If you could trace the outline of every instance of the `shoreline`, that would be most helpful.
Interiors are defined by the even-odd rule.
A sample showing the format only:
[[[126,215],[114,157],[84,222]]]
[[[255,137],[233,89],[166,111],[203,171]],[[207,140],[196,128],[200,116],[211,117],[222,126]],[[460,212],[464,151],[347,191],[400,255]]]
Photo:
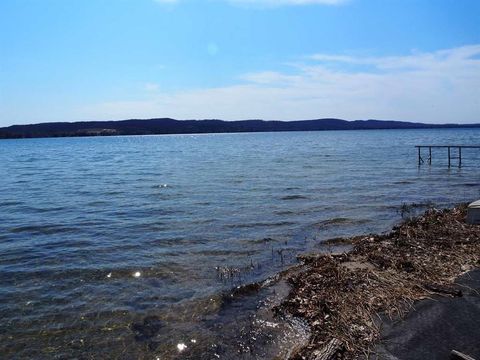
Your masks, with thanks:
[[[124,136],[151,135],[180,135],[213,134],[254,133],[275,132],[328,131],[377,130],[404,130],[439,129],[459,129],[480,128],[480,123],[466,124],[431,124],[418,122],[387,120],[346,120],[335,118],[328,118],[304,120],[268,120],[252,119],[228,121],[216,119],[180,120],[169,118],[153,118],[149,119],[137,119],[90,121],[60,122],[48,122],[29,124],[18,124],[0,128],[0,139],[50,138],[67,137]]]
[[[403,319],[413,308],[414,303],[433,296],[462,297],[462,290],[453,284],[459,276],[480,267],[480,226],[465,224],[467,206],[463,204],[450,209],[438,210],[433,207],[420,216],[406,220],[386,234],[358,236],[336,239],[323,243],[328,247],[347,244],[352,246],[349,251],[338,253],[333,252],[298,255],[300,262],[290,274],[287,270],[282,276],[290,283],[290,294],[273,310],[281,316],[292,316],[303,320],[310,327],[310,337],[307,343],[291,354],[290,359],[350,359],[375,357],[385,319],[391,321]]]

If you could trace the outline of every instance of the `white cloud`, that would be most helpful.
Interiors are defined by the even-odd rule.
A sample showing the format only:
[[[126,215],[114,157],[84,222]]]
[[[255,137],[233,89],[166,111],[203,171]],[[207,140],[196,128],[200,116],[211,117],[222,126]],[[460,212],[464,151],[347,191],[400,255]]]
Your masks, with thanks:
[[[180,119],[219,118],[229,120],[255,118],[288,120],[333,117],[349,119],[364,119],[371,118],[404,120],[428,122],[480,122],[480,44],[427,53],[415,53],[403,56],[367,57],[321,54],[311,56],[304,64],[298,64],[288,73],[269,71],[244,74],[239,83],[230,86],[189,90],[177,92],[158,92],[140,101],[121,101],[96,104],[82,110],[82,118],[94,119],[141,117],[145,118],[166,116]],[[349,64],[348,69],[341,67]]]
[[[262,6],[270,6],[275,7],[273,6],[294,5],[311,5],[315,4],[326,5],[338,5],[346,2],[348,0],[228,0],[229,2],[238,4]]]
[[[272,7],[293,5],[312,5],[316,4],[323,5],[337,5],[345,3],[350,0],[223,0],[233,4],[256,6],[265,6]],[[182,0],[154,0],[155,2],[163,4],[172,4],[180,2]]]
[[[475,62],[479,59],[469,59],[480,53],[480,45],[471,45],[452,49],[443,50],[427,53],[416,53],[405,56],[367,57],[357,57],[340,55],[316,54],[310,57],[312,60],[316,60],[320,62],[328,62],[345,63],[363,65],[371,65],[381,69],[405,69],[409,68],[414,69],[418,69],[422,68],[426,69],[441,66],[445,66],[454,65],[458,62]]]

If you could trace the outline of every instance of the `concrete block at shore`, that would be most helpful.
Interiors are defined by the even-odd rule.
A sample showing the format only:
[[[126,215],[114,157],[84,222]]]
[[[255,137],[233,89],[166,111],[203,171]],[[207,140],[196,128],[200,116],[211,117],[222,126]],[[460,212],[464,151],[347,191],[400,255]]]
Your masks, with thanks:
[[[468,206],[467,217],[467,223],[472,224],[480,224],[480,200],[476,200],[478,201],[473,202]]]

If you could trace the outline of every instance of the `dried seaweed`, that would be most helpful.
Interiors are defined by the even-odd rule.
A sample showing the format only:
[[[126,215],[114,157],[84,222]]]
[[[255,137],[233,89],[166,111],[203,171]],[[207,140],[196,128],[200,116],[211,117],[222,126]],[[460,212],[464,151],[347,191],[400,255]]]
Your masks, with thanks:
[[[387,234],[356,237],[349,239],[354,248],[347,254],[321,254],[300,257],[305,264],[305,270],[289,278],[293,288],[289,296],[277,310],[281,312],[286,312],[303,319],[310,325],[312,334],[308,345],[295,354],[291,359],[323,359],[322,352],[334,339],[342,345],[330,359],[354,359],[362,355],[368,357],[374,343],[379,337],[379,314],[383,313],[392,318],[403,316],[410,309],[415,301],[428,297],[435,293],[458,296],[458,292],[448,290],[456,277],[467,270],[480,266],[480,226],[465,224],[466,206],[462,205],[451,209],[439,210],[432,208],[419,217],[406,221]]]

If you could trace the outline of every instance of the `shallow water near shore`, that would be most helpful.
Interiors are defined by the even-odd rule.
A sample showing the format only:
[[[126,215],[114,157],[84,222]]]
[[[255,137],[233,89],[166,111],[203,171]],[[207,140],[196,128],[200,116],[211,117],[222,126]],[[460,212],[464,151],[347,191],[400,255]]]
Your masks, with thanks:
[[[430,130],[345,131],[37,139],[0,141],[0,316],[0,351],[5,357],[38,358],[107,357],[120,358],[230,358],[249,359],[273,357],[286,331],[300,330],[302,325],[270,319],[268,304],[286,292],[285,288],[273,287],[231,293],[238,286],[261,281],[294,263],[297,253],[317,250],[320,241],[328,238],[387,230],[401,219],[401,203],[434,204],[440,207],[480,198],[479,174],[480,156],[478,149],[463,150],[463,168],[448,168],[446,150],[433,150],[433,166],[417,166],[416,144],[447,144],[479,145],[480,129],[438,129]]]

